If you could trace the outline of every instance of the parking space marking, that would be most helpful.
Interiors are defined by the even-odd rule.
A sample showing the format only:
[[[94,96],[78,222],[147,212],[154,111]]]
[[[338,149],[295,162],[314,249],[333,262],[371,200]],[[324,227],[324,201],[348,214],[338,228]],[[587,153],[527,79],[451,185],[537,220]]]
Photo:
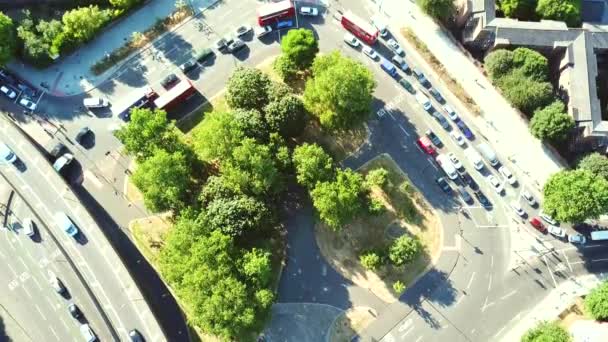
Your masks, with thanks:
[[[516,290],[512,290],[512,291],[505,295],[501,297],[501,300],[504,300],[513,295],[517,292]]]
[[[565,254],[562,250],[562,255],[563,255],[569,268],[572,273],[573,271],[573,269],[566,254],[566,252]]]
[[[492,290],[491,289],[492,285],[492,279],[493,281],[492,275],[489,276],[488,291]]]
[[[40,315],[44,321],[47,321],[47,319],[43,313],[43,312],[37,304],[35,304],[35,306]]]
[[[542,255],[544,262],[554,283],[554,285],[557,289],[557,283],[553,274],[553,272],[550,267],[549,264],[548,259],[547,261],[546,255]],[[608,260],[607,258],[606,260]]]
[[[52,333],[56,338],[56,340],[60,340],[59,336],[58,335],[52,327],[53,326],[49,326],[49,328]]]
[[[467,289],[471,288],[469,287],[471,286],[476,274],[476,272],[473,272],[469,281],[466,288]]]
[[[410,135],[406,130],[401,124],[399,124],[399,128],[404,132],[405,135],[409,137]],[[390,115],[390,112],[389,113]]]
[[[591,262],[601,262],[608,261],[608,258],[604,258],[600,259],[592,259]]]

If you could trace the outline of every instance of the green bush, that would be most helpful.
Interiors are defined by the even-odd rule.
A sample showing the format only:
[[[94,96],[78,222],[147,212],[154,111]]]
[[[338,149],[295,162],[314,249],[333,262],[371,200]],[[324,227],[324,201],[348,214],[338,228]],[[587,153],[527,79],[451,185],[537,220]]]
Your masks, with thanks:
[[[580,25],[581,19],[581,0],[538,0],[538,4],[536,8],[536,13],[544,19],[562,21],[566,22],[567,25],[572,27]]]
[[[522,342],[568,342],[572,341],[571,335],[563,328],[555,322],[540,322],[537,326],[527,331],[521,339]]]
[[[365,180],[368,187],[376,186],[381,187],[382,187],[386,184],[388,175],[388,171],[386,169],[382,168],[378,168],[371,171],[366,175]]]
[[[369,213],[376,216],[381,214],[385,211],[385,207],[383,202],[376,198],[370,198],[369,200],[368,209]]]
[[[572,117],[566,113],[564,104],[561,101],[557,100],[555,102],[541,109],[536,110],[533,117],[530,122],[530,130],[533,135],[539,139],[543,140],[558,141],[566,139],[569,132],[574,128],[575,123]]]
[[[394,265],[399,266],[412,262],[419,254],[421,251],[422,245],[416,236],[412,237],[404,235],[396,239],[392,244],[389,249],[389,258]]]
[[[608,282],[604,282],[598,286],[591,291],[585,298],[585,306],[586,310],[590,313],[593,318],[599,321],[604,321],[608,320]]]
[[[501,78],[498,82],[498,84],[506,99],[523,112],[529,115],[533,113],[537,109],[546,106],[554,100],[552,85],[548,82],[540,82],[525,76],[520,68]]]
[[[535,10],[536,6],[537,0],[500,0],[499,5],[501,10],[507,18],[514,18],[522,20],[534,20],[536,16]]]
[[[394,282],[393,285],[393,289],[397,294],[401,294],[404,290],[405,292],[406,287],[404,283],[398,280],[399,281]]]
[[[449,20],[454,14],[456,9],[453,0],[417,0],[417,3],[426,14],[438,20],[445,21]]]
[[[382,264],[382,260],[381,256],[378,253],[371,251],[361,254],[359,257],[360,262],[364,268],[374,271],[378,269]]]

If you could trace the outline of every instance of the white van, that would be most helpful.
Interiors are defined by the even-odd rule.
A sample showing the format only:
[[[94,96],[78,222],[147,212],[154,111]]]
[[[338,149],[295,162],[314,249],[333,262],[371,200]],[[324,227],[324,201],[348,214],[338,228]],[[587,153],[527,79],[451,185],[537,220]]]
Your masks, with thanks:
[[[591,234],[591,240],[595,241],[604,240],[608,240],[608,230],[603,230],[599,231],[592,231]]]
[[[498,164],[498,160],[495,153],[494,152],[487,143],[482,143],[477,146],[482,155],[485,157],[492,166],[496,166]]]
[[[421,91],[417,91],[415,97],[418,103],[420,103],[426,111],[429,111],[432,107],[431,103],[428,97],[424,95]]]
[[[84,106],[88,108],[98,108],[107,107],[109,104],[109,100],[97,97],[96,97],[92,98],[85,98],[83,101]]]
[[[455,180],[458,178],[458,173],[450,159],[445,155],[443,154],[439,154],[436,158],[437,163],[438,163],[446,174],[450,179]]]
[[[483,160],[477,151],[470,147],[464,150],[465,155],[470,162],[472,163],[476,170],[482,170],[484,166]]]

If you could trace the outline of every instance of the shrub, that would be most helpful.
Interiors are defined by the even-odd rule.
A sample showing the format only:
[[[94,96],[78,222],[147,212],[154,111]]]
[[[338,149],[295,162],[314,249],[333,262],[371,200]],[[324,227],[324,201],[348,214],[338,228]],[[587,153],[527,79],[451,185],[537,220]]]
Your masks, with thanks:
[[[406,287],[404,283],[398,280],[399,281],[394,282],[393,285],[393,289],[397,294],[401,294],[404,290],[405,292]]]
[[[420,253],[422,246],[420,242],[416,237],[412,237],[404,235],[396,239],[392,244],[389,249],[389,258],[393,263],[394,265],[399,266],[412,262],[418,255]]]
[[[367,186],[372,187],[370,186],[375,186],[382,187],[386,184],[388,175],[388,171],[386,169],[382,168],[378,168],[371,171],[367,174],[365,179],[366,181]]]
[[[360,255],[359,258],[360,262],[364,268],[374,271],[378,269],[382,264],[382,258],[375,252],[369,251]]]
[[[554,322],[540,322],[537,326],[527,331],[521,339],[522,342],[568,342],[572,341],[571,335],[563,328]]]
[[[608,320],[608,282],[603,282],[591,291],[585,298],[585,306],[586,310],[590,313],[593,318],[597,320],[602,321]]]
[[[376,198],[370,198],[369,200],[368,209],[369,213],[373,215],[379,215],[383,213],[385,209],[384,203],[380,200]]]

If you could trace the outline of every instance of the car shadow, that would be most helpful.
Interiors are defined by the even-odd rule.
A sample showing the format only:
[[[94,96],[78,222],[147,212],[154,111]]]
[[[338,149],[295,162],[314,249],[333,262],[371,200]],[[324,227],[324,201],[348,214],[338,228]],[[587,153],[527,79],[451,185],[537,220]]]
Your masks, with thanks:
[[[26,171],[27,170],[27,166],[25,164],[21,159],[18,159],[14,161],[14,165],[18,171],[19,171],[22,173]]]

